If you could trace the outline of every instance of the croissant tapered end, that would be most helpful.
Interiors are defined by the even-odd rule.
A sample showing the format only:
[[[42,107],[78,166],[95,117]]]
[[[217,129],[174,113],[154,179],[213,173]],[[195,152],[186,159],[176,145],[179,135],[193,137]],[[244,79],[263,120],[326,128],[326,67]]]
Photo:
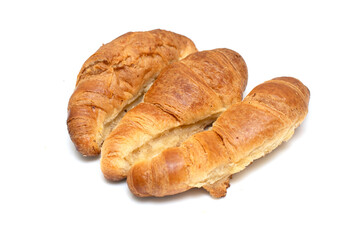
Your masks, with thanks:
[[[186,157],[183,150],[176,148],[171,148],[164,151],[158,156],[150,160],[137,162],[134,166],[132,166],[127,176],[127,183],[132,193],[139,197],[145,197],[152,196],[159,197],[176,194],[192,188],[185,184],[186,180],[189,176],[188,175],[186,164]]]
[[[120,181],[126,178],[128,172],[130,167],[126,162],[127,161],[116,161],[116,158],[110,157],[106,157],[100,161],[100,164],[101,170],[104,176],[107,180],[115,182],[116,181]]]
[[[88,106],[73,106],[68,112],[67,125],[70,137],[76,148],[78,152],[85,156],[94,156],[100,154],[100,144],[98,144],[97,137],[93,134],[92,134],[95,130],[95,126],[96,118],[98,118],[98,113],[95,108]]]
[[[240,54],[232,50],[225,48],[220,48],[215,50],[218,52],[219,52],[225,56],[229,61],[232,65],[236,71],[237,75],[238,73],[242,81],[238,84],[241,84],[241,88],[240,86],[241,92],[241,96],[242,98],[242,94],[245,90],[247,85],[248,73],[248,69],[246,63],[243,58]]]
[[[127,177],[127,183],[130,190],[133,194],[139,197],[146,197],[151,196],[153,195],[152,190],[152,174],[149,161],[143,161],[134,165],[130,170]]]
[[[291,85],[300,92],[301,95],[305,102],[308,103],[310,98],[310,91],[307,86],[304,85],[301,81],[296,78],[290,77],[278,77],[271,80],[269,81],[280,81],[285,82]]]
[[[307,115],[308,111],[308,107],[310,96],[310,92],[308,88],[299,80],[295,78],[289,77],[279,77],[265,82],[255,87],[246,97],[243,102],[247,103],[256,102],[263,105],[275,110],[280,113],[286,118],[293,122],[297,122],[301,123]]]

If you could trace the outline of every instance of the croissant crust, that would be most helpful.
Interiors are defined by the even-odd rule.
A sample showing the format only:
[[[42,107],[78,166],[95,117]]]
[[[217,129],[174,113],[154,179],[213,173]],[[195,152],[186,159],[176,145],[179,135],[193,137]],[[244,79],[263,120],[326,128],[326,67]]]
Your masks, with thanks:
[[[75,89],[69,101],[67,124],[70,136],[78,151],[84,155],[96,155],[100,153],[100,148],[104,140],[115,124],[123,114],[119,114],[129,106],[129,108],[136,104],[140,98],[159,74],[162,69],[171,63],[180,59],[196,51],[194,43],[189,39],[181,35],[171,32],[157,29],[157,30],[142,32],[129,32],[102,46],[84,63],[78,75]]]
[[[193,53],[180,61],[172,64],[163,71],[144,97],[144,102],[139,104],[128,112],[121,120],[105,141],[102,149],[101,168],[104,175],[107,179],[115,181],[125,178],[129,169],[135,162],[152,157],[166,148],[177,146],[186,139],[193,134],[202,131],[232,104],[240,101],[247,82],[247,68],[245,62],[239,54],[229,49],[217,49]]]
[[[310,94],[308,88],[295,78],[287,77],[279,77],[266,82],[255,87],[242,102],[234,104],[218,118],[209,131],[198,133],[192,136],[178,147],[168,149],[152,159],[138,162],[130,169],[127,178],[128,185],[133,194],[140,197],[151,196],[164,196],[182,192],[194,187],[203,187],[214,197],[220,197],[225,196],[231,175],[242,170],[254,160],[260,158],[274,149],[281,143],[290,139],[294,132],[295,128],[299,126],[307,115]]]

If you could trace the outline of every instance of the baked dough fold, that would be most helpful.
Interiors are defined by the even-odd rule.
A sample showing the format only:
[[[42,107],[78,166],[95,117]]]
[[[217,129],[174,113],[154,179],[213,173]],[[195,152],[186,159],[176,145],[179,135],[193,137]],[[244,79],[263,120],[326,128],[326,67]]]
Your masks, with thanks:
[[[117,181],[125,178],[130,168],[135,162],[151,158],[167,148],[177,146],[193,134],[202,131],[212,123],[223,112],[232,104],[241,101],[247,82],[247,67],[242,57],[237,53],[228,49],[217,49],[193,53],[182,60],[174,63],[165,68],[144,97],[144,102],[139,104],[125,115],[107,138],[102,147],[101,169],[106,178],[113,181]]]
[[[308,88],[295,78],[287,77],[279,77],[266,82],[255,87],[242,102],[234,104],[217,119],[210,130],[193,135],[178,147],[167,149],[152,159],[148,159],[135,163],[128,173],[127,180],[128,185],[133,194],[140,197],[153,196],[165,196],[179,193],[195,187],[203,187],[214,197],[221,197],[225,196],[231,175],[242,170],[254,160],[259,158],[270,152],[283,142],[289,140],[297,127],[301,124],[307,114],[310,94]]]
[[[71,139],[80,153],[84,155],[90,156],[99,154],[101,146],[106,137],[127,110],[131,108],[141,101],[144,94],[163,68],[171,63],[179,60],[196,51],[194,43],[189,39],[181,35],[171,32],[157,29],[145,32],[129,32],[102,46],[84,63],[78,75],[77,80],[76,87],[69,101],[67,123],[68,129]]]

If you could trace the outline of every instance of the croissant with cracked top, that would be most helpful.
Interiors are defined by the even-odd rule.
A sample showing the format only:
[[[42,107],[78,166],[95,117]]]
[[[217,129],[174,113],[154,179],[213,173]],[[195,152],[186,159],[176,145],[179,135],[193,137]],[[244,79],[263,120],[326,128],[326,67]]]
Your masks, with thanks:
[[[133,165],[128,174],[127,183],[132,193],[140,197],[173,195],[197,187],[203,187],[214,197],[224,197],[229,186],[229,179],[231,175],[242,170],[254,160],[259,158],[270,152],[284,141],[288,141],[292,136],[295,130],[302,122],[307,114],[310,94],[308,88],[295,78],[287,77],[280,77],[266,82],[255,87],[242,102],[234,104],[216,120],[211,130],[199,133],[192,136],[179,147],[169,148],[154,158],[141,161]]]
[[[78,75],[77,80],[76,87],[69,101],[67,124],[70,136],[77,149],[81,154],[89,156],[99,155],[102,143],[127,110],[131,108],[141,101],[144,94],[163,68],[170,64],[183,58],[193,52],[197,51],[193,42],[186,37],[172,32],[157,29],[145,32],[129,32],[102,46],[84,63]]]
[[[130,168],[135,162],[151,158],[167,148],[177,146],[193,134],[202,131],[212,123],[223,112],[232,104],[240,102],[247,83],[247,67],[242,57],[234,51],[229,49],[216,49],[214,50],[198,52],[191,54],[182,60],[174,63],[164,69],[145,96],[144,101],[126,113],[119,123],[107,138],[102,146],[101,168],[104,175],[108,180],[117,181],[125,178]]]

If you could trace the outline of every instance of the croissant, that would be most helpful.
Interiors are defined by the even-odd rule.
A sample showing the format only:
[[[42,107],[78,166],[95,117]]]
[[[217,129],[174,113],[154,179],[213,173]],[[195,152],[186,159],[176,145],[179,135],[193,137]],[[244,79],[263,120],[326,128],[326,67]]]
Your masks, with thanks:
[[[151,158],[166,148],[177,146],[191,135],[201,131],[208,126],[224,111],[232,104],[241,101],[243,92],[247,83],[247,67],[242,57],[237,53],[228,49],[217,49],[208,51],[196,52],[179,61],[172,64],[162,71],[160,75],[146,94],[143,102],[127,112],[105,141],[102,148],[101,167],[103,173],[106,178],[113,181],[117,181],[126,177],[127,173],[134,162]]]
[[[163,68],[171,63],[180,59],[196,51],[194,43],[189,39],[181,35],[162,30],[155,30],[144,32],[129,32],[102,46],[85,62],[80,71],[77,78],[76,88],[69,101],[67,124],[70,136],[77,149],[81,154],[90,156],[99,154],[101,145],[106,137],[127,110],[131,108],[141,101],[144,94]]]
[[[153,159],[140,161],[133,165],[128,174],[127,181],[129,188],[133,194],[140,197],[173,195],[195,187],[202,187],[208,191],[211,196],[218,198],[226,195],[226,190],[229,185],[229,179],[231,175],[242,170],[254,160],[259,158],[270,152],[283,142],[289,140],[294,132],[295,128],[299,126],[307,114],[310,94],[308,88],[295,78],[287,77],[279,77],[266,82],[255,87],[242,102],[233,105],[217,119],[210,130],[193,135],[179,147],[167,149]]]

